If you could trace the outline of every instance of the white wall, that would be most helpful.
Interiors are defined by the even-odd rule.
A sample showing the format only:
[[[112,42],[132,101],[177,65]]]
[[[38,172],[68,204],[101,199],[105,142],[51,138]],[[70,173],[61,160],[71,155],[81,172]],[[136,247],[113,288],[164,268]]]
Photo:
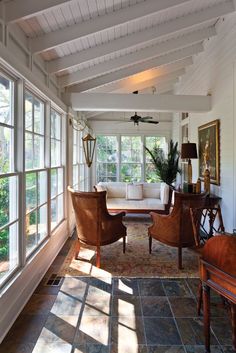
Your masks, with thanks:
[[[198,114],[190,113],[189,124],[189,141],[198,143],[198,127],[208,122],[218,119],[220,120],[220,186],[215,186],[211,185],[211,191],[216,194],[222,197],[221,205],[225,224],[227,232],[236,227],[235,204],[236,195],[235,192],[235,145],[234,141],[235,137],[235,124],[234,103],[235,97],[234,88],[235,84],[234,79],[235,70],[234,63],[236,60],[236,14],[233,14],[217,23],[217,29],[218,35],[210,39],[205,42],[205,50],[194,59],[194,64],[188,68],[187,72],[182,78],[177,90],[177,94],[196,94],[207,95],[209,92],[212,96],[212,111],[208,113]],[[193,159],[193,180],[198,178],[198,161]]]

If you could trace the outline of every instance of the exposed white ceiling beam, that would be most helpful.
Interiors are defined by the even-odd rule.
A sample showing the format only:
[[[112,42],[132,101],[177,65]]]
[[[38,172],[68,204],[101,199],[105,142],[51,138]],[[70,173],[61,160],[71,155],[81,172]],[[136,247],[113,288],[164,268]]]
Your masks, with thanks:
[[[193,62],[192,58],[190,57],[189,57],[157,68],[153,68],[149,70],[144,71],[132,76],[125,78],[121,80],[109,83],[102,87],[100,87],[93,89],[93,92],[100,91],[104,93],[107,92],[107,93],[112,92],[119,90],[120,91],[125,90],[129,87],[132,87],[149,79],[154,79],[154,78],[158,79],[158,78],[182,69],[192,64]],[[130,89],[129,93],[133,91],[134,90]]]
[[[179,48],[182,48],[201,41],[212,36],[216,35],[215,27],[210,27],[195,31],[177,38],[175,38],[159,43],[154,46],[147,47],[138,51],[125,55],[119,57],[112,60],[105,61],[101,63],[73,73],[63,76],[59,78],[59,85],[63,87],[87,80],[97,76],[100,76],[106,73],[118,70],[124,67],[132,65],[152,58],[157,57],[166,53],[171,52]]]
[[[124,88],[113,91],[111,92],[116,93],[130,93],[136,90],[141,91],[143,90],[154,86],[156,89],[159,94],[159,90],[163,84],[174,84],[179,77],[185,74],[185,69],[181,69],[174,72],[168,74],[153,78],[154,79],[147,80],[140,83],[134,83],[131,85]]]
[[[15,22],[24,19],[34,16],[53,8],[54,7],[70,2],[70,0],[42,0],[38,1],[26,0],[11,0],[13,1],[6,2],[5,5],[5,18],[7,23],[11,22]]]
[[[178,82],[178,78],[174,79],[172,79],[165,82],[162,82],[158,83],[158,94],[162,94],[167,92],[171,90],[173,90],[173,85]],[[140,88],[138,87],[140,94],[145,94],[143,93],[149,94],[153,94],[153,86],[148,86],[146,87]],[[128,92],[123,92],[126,93],[130,93],[130,91]],[[111,92],[114,93],[118,93],[116,92]],[[157,82],[156,85],[157,87]],[[91,93],[93,93],[92,91]],[[121,91],[120,93],[122,93]],[[155,83],[154,84],[155,86]]]
[[[32,40],[31,41],[31,48],[33,53],[41,52],[55,47],[64,43],[71,42],[74,40],[93,34],[112,27],[135,20],[142,17],[167,9],[171,7],[179,5],[191,0],[149,0],[144,2],[138,3],[132,6],[121,9],[102,16],[98,16],[98,17],[57,30],[43,35]]]
[[[211,96],[206,96],[174,95],[162,95],[142,94],[138,95],[130,94],[121,94],[91,93],[69,93],[69,99],[73,110],[78,111],[126,111],[149,112],[153,112],[157,111],[162,112],[180,112],[184,111],[193,112],[207,112],[211,110]]]
[[[48,63],[48,67],[49,73],[55,73],[80,64],[111,53],[134,46],[138,44],[151,41],[181,30],[192,27],[200,23],[206,22],[213,19],[231,12],[235,10],[234,5],[232,0],[224,2],[201,11],[171,20],[154,27],[128,35],[98,46],[93,47],[83,51],[57,59],[53,60]],[[32,44],[36,43],[37,39],[33,39]]]
[[[119,70],[93,79],[73,86],[70,86],[66,89],[70,92],[82,92],[93,88],[98,87],[111,82],[122,79],[129,76],[134,75],[142,71],[157,67],[163,65],[188,57],[203,51],[203,45],[199,43],[192,46],[181,49],[176,51],[144,62],[139,64],[134,65],[130,67]]]

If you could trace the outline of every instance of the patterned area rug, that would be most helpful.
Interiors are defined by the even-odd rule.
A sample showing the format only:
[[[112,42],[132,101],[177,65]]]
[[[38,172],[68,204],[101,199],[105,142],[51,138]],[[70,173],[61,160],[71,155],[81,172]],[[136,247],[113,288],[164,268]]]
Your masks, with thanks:
[[[169,247],[153,239],[152,254],[149,254],[148,247],[148,240],[147,229],[150,225],[150,222],[130,221],[123,222],[127,227],[127,233],[126,254],[122,253],[122,239],[116,243],[101,247],[101,268],[99,269],[95,266],[96,256],[94,247],[86,246],[82,245],[78,259],[74,260],[76,241],[73,242],[69,252],[63,264],[59,273],[60,276],[87,276],[102,277],[117,276],[140,277],[159,277],[163,278],[170,277],[180,278],[193,277],[199,277],[198,264],[198,256],[192,249],[183,249],[183,270],[178,270],[177,265],[177,248]]]

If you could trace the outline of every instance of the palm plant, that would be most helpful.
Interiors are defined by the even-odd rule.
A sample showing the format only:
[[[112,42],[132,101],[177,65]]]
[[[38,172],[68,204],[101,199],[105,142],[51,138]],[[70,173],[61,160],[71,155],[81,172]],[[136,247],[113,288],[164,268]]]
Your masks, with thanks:
[[[145,145],[145,148],[150,155],[153,163],[156,170],[157,175],[160,179],[162,181],[169,185],[172,189],[173,187],[173,183],[176,181],[177,173],[181,173],[181,169],[179,167],[179,161],[180,153],[178,150],[178,142],[174,143],[171,139],[170,141],[169,150],[167,157],[165,155],[162,149],[158,147],[154,147],[153,151],[149,150]]]

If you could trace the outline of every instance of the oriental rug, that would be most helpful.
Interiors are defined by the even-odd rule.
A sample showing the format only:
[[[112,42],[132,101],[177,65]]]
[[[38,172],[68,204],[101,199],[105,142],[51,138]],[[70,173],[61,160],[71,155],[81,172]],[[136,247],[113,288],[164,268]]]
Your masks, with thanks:
[[[191,277],[195,278],[199,277],[198,262],[198,254],[190,249],[183,249],[183,270],[178,270],[177,265],[177,249],[163,244],[153,239],[152,254],[149,254],[148,245],[148,235],[147,230],[151,223],[147,221],[130,221],[126,220],[124,223],[127,228],[126,254],[122,253],[122,239],[115,243],[101,247],[101,267],[100,269],[95,266],[96,258],[95,247],[82,245],[80,250],[79,259],[74,259],[76,240],[72,241],[71,247],[59,272],[59,276],[86,276],[101,277],[116,276],[137,277],[184,278]]]

